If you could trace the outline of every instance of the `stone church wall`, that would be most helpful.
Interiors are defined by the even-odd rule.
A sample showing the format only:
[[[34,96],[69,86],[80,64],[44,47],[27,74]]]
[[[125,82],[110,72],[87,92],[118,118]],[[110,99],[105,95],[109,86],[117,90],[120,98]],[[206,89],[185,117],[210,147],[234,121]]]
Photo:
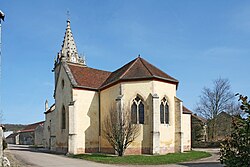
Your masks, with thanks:
[[[55,138],[55,128],[56,124],[55,111],[48,113],[45,115],[44,129],[43,132],[43,145],[45,148],[49,148],[51,150],[56,151],[55,144],[56,143],[51,141],[54,140],[51,138]]]
[[[108,114],[110,110],[116,110],[116,100],[119,95],[120,95],[121,91],[121,85],[119,84],[113,86],[101,91],[100,93],[100,97],[101,115],[101,121],[102,122],[106,119]],[[101,122],[101,132],[100,131],[101,137],[100,144],[101,148],[101,152],[110,153],[114,153],[114,151],[110,144],[108,142],[103,136],[103,132],[102,134],[103,129],[103,125]]]
[[[99,93],[95,91],[84,90],[84,91],[76,89],[74,89],[73,92],[73,101],[75,101],[74,106],[74,112],[76,120],[73,122],[77,123],[75,126],[75,131],[76,135],[74,147],[76,147],[76,151],[78,154],[81,153],[98,152],[99,142]]]
[[[56,84],[55,99],[56,99],[55,108],[55,128],[56,144],[55,142],[56,151],[67,153],[68,151],[68,127],[69,123],[68,116],[69,110],[68,106],[72,100],[72,89],[70,81],[67,75],[63,66],[59,66],[56,68],[61,68],[59,73],[58,80]],[[66,115],[65,116],[66,120],[65,121],[65,128],[62,128],[62,113],[63,107],[64,105]]]
[[[154,88],[154,92],[158,94],[160,103],[161,103],[161,101],[164,97],[167,99],[169,107],[169,124],[160,124],[160,153],[162,154],[171,153],[175,151],[174,149],[175,145],[174,146],[175,134],[175,105],[174,98],[176,95],[176,85],[162,82],[158,81],[154,81],[153,84]]]
[[[152,120],[151,122],[152,117],[151,113],[152,109],[152,100],[151,93],[153,89],[152,85],[152,81],[136,81],[134,82],[126,82],[122,83],[122,89],[124,104],[124,108],[131,110],[131,107],[133,103],[133,99],[135,99],[137,95],[143,100],[144,106],[144,124],[140,124],[140,134],[135,140],[128,148],[125,153],[128,154],[149,154],[152,146],[151,147],[152,139],[152,135],[151,130],[152,132],[151,126]]]
[[[137,81],[133,82],[123,82],[119,84],[104,90],[101,93],[101,120],[105,119],[107,112],[113,107],[115,107],[115,99],[122,93],[123,109],[131,109],[132,102],[134,98],[138,95],[143,99],[144,103],[144,109],[145,115],[144,124],[140,124],[140,135],[136,139],[128,148],[124,154],[149,154],[153,148],[152,147],[152,94],[156,93],[159,97],[159,102],[164,97],[166,97],[168,101],[169,106],[170,118],[170,122],[168,125],[164,124],[159,124],[160,132],[160,154],[170,153],[175,151],[175,103],[174,98],[176,95],[176,85],[162,82],[158,81]],[[102,137],[101,145],[103,152],[108,152],[112,153],[113,149],[106,140]]]
[[[183,140],[183,147],[184,151],[190,151],[191,149],[191,114],[182,114],[182,124]]]
[[[43,133],[44,127],[39,125],[36,129],[34,133],[34,145],[39,145],[40,147],[43,143]]]

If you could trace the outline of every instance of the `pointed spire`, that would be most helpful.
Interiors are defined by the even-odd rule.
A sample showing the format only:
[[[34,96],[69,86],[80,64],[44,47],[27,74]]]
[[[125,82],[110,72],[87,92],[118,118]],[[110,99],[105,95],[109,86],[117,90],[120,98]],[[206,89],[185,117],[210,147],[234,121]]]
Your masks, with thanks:
[[[74,40],[73,35],[71,30],[70,21],[71,20],[67,19],[67,25],[65,34],[62,46],[62,48],[57,58],[57,62],[60,61],[64,61],[66,60],[68,62],[76,63],[84,65],[86,65],[84,61],[81,57],[78,56],[78,53],[76,45]]]

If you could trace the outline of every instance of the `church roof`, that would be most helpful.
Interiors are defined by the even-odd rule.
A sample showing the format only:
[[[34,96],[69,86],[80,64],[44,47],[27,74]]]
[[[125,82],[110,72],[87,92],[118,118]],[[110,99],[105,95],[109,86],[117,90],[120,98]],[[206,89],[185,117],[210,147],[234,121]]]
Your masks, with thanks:
[[[192,114],[192,111],[191,111],[187,108],[184,106],[183,107],[183,114]]]
[[[85,66],[82,66],[68,63],[68,67],[70,68],[71,73],[72,73],[75,80],[77,84],[77,86],[84,88],[91,89],[99,89],[100,87],[103,83],[108,77],[110,74],[110,72],[99,70]]]
[[[138,57],[125,65],[117,70],[111,73],[107,80],[103,83],[102,87],[105,87],[111,84],[113,84],[119,81],[128,80],[135,80],[152,79],[156,79],[163,80],[168,82],[173,83],[178,85],[178,80],[170,76],[156,67],[145,60],[139,56]]]
[[[106,88],[108,86],[115,84],[120,81],[139,80],[157,79],[172,83],[178,85],[178,80],[175,79],[162,71],[145,60],[139,56],[140,57],[138,57],[112,73],[107,71],[100,70],[70,63],[67,63],[68,66],[73,77],[76,82],[76,87],[84,88],[89,89],[96,89],[94,90]]]

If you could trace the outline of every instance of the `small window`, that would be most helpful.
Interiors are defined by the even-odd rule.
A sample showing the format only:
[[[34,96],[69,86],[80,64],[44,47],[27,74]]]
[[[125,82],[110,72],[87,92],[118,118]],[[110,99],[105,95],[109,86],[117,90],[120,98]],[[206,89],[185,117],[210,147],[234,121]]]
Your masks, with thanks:
[[[166,99],[165,97],[161,100],[160,109],[160,120],[161,124],[169,124],[169,107]]]
[[[133,103],[131,107],[131,119],[132,123],[137,124],[144,124],[144,105],[140,97],[138,95],[133,101]]]
[[[61,127],[62,129],[66,129],[66,113],[64,105],[62,108],[61,122]]]
[[[62,86],[62,90],[64,88],[65,82],[63,78],[61,84]]]

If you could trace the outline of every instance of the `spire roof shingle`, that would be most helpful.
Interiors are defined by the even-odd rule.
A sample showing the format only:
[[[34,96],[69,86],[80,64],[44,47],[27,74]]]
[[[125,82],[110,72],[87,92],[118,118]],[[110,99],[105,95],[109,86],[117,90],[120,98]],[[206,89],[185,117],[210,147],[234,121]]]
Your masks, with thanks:
[[[67,25],[65,33],[63,42],[61,51],[59,53],[57,59],[57,63],[61,58],[65,58],[66,61],[74,63],[77,63],[85,65],[85,61],[80,57],[79,57],[76,44],[74,39],[70,24],[70,20],[68,18],[67,23]]]

